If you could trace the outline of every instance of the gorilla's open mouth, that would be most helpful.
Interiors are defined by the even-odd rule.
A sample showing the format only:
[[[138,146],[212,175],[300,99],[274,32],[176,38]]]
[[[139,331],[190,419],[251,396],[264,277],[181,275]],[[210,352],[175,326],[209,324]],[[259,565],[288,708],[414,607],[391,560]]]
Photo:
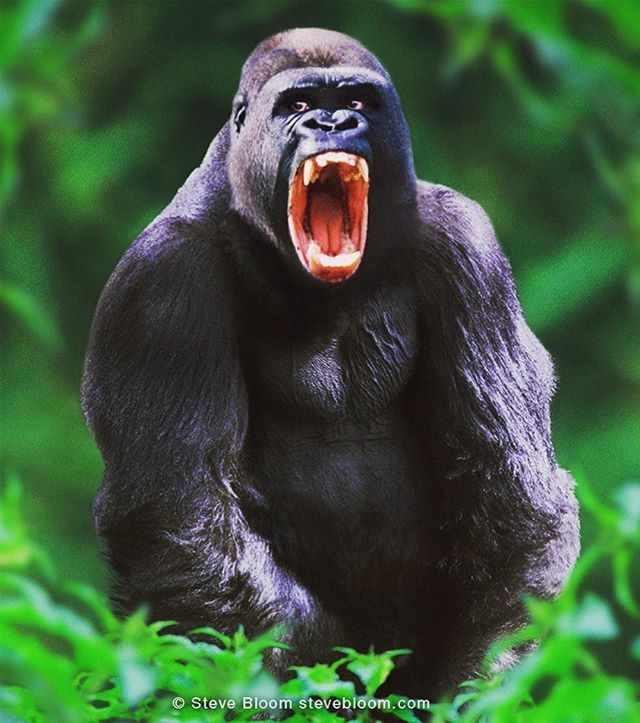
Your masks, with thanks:
[[[367,224],[367,202],[369,183],[369,173],[367,161],[359,156],[341,151],[330,151],[306,159],[298,167],[289,189],[288,224],[292,240],[303,265],[315,278],[330,282],[340,282],[353,275],[361,261],[366,240]]]

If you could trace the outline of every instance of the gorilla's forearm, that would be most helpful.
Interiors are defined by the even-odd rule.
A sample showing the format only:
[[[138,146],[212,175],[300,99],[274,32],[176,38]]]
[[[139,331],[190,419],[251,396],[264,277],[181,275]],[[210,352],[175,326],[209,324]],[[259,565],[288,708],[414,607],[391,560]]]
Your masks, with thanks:
[[[171,630],[186,634],[199,627],[211,627],[230,636],[242,625],[250,638],[277,626],[281,640],[291,645],[291,651],[273,649],[267,656],[269,666],[276,675],[283,677],[290,665],[329,658],[333,646],[348,642],[347,632],[337,618],[326,610],[315,596],[275,561],[268,543],[250,528],[234,500],[222,494],[219,499],[203,500],[194,508],[180,508],[179,513],[167,517],[165,510],[149,505],[131,512],[117,521],[108,521],[109,513],[106,503],[99,506],[98,519],[102,521],[102,537],[115,577],[112,597],[120,613],[130,613],[145,603],[152,620],[177,621]],[[300,658],[300,650],[305,650],[304,660]]]

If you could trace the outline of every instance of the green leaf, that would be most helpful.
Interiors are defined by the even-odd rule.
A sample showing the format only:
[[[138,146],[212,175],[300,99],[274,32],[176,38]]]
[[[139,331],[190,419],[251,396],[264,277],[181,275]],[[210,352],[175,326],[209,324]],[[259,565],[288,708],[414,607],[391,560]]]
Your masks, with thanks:
[[[529,323],[535,330],[545,330],[561,323],[566,324],[568,319],[586,307],[596,295],[612,287],[622,277],[628,256],[625,240],[604,230],[593,230],[581,235],[555,254],[549,254],[546,259],[524,273],[521,277],[519,285],[520,297]]]
[[[609,605],[594,593],[588,593],[576,611],[568,615],[563,615],[558,622],[557,629],[564,633],[575,635],[586,639],[597,640],[610,640],[618,635],[619,629]]]
[[[133,706],[139,703],[143,699],[152,695],[156,688],[158,677],[155,667],[141,656],[139,650],[132,645],[125,645],[119,647],[117,652],[118,668],[118,679],[122,692],[123,698],[127,705]]]
[[[620,530],[622,534],[637,543],[640,542],[640,484],[631,482],[626,484],[616,491],[614,498],[622,516],[620,523]]]
[[[52,350],[58,350],[62,344],[62,338],[56,323],[50,316],[47,311],[38,304],[35,299],[22,289],[5,281],[0,281],[0,303],[14,313],[29,329],[33,334]]]
[[[350,681],[342,681],[334,668],[326,664],[317,664],[311,667],[301,666],[294,666],[290,669],[295,671],[298,683],[287,688],[286,692],[308,697],[315,695],[323,699],[327,699],[331,697],[343,697],[351,699],[355,694],[354,684]]]
[[[631,584],[632,568],[632,564],[637,562],[638,553],[628,549],[620,549],[613,554],[614,587],[616,598],[620,605],[631,615],[637,618],[640,617],[640,607],[634,598]]]
[[[547,699],[538,704],[530,719],[540,723],[547,723],[547,721],[614,721],[618,723],[636,723],[640,710],[633,686],[630,681],[602,676],[585,680],[567,678],[558,680]]]

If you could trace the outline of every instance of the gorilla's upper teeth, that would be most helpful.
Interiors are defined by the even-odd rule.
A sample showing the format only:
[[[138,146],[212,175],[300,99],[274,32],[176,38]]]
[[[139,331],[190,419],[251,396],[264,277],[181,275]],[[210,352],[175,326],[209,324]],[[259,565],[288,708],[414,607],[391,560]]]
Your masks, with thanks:
[[[369,183],[369,177],[368,164],[364,158],[358,158],[358,167],[363,178],[365,182]]]
[[[343,172],[342,177],[345,182],[353,181],[363,178],[365,182],[369,183],[369,178],[368,165],[365,159],[343,151],[329,151],[307,159],[302,163],[302,177],[304,186],[308,186],[317,181],[320,175],[320,169],[324,168],[329,164],[346,164],[354,169],[351,176]]]
[[[305,186],[308,186],[313,179],[315,171],[314,164],[311,159],[307,159],[304,163],[303,172],[303,182]]]

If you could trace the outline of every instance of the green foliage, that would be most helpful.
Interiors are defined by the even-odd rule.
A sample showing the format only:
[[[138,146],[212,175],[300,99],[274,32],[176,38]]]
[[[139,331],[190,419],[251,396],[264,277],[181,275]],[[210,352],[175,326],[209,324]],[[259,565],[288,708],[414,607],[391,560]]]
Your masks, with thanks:
[[[241,629],[229,637],[207,627],[196,631],[199,641],[169,633],[170,622],[146,624],[144,609],[121,622],[113,616],[104,597],[88,586],[60,583],[41,550],[29,540],[19,507],[20,488],[14,477],[8,481],[0,502],[0,714],[12,721],[171,720],[224,720],[232,708],[234,720],[248,720],[272,700],[277,709],[266,709],[268,717],[289,716],[291,720],[339,721],[337,706],[351,707],[359,721],[377,720],[381,711],[405,721],[417,721],[412,701],[395,695],[377,700],[376,694],[395,667],[395,658],[410,654],[410,650],[360,653],[348,648],[337,648],[342,655],[333,663],[294,667],[291,680],[281,685],[263,667],[264,656],[275,655],[282,646],[274,632],[249,641]],[[463,683],[453,700],[430,704],[433,721],[509,723],[514,720],[535,723],[611,721],[632,723],[640,718],[640,682],[608,672],[598,657],[598,644],[620,638],[630,659],[640,660],[640,613],[629,573],[640,552],[640,484],[627,484],[616,493],[616,508],[602,504],[584,482],[580,483],[582,503],[596,518],[600,534],[580,560],[565,591],[554,601],[527,600],[531,621],[525,629],[495,643],[486,657],[484,677]],[[584,586],[585,577],[602,561],[610,567],[615,604],[610,604]],[[528,645],[532,648],[517,665],[500,673],[491,673],[509,651]]]
[[[560,379],[554,410],[554,439],[562,466],[583,469],[601,496],[620,480],[637,478],[640,468],[640,40],[638,0],[454,0],[324,0],[236,0],[229,2],[70,0],[11,0],[0,3],[0,428],[3,469],[18,471],[28,492],[22,505],[36,545],[26,533],[12,482],[4,497],[0,544],[5,609],[27,612],[33,628],[5,622],[0,632],[0,666],[17,677],[0,699],[3,710],[45,710],[50,720],[103,715],[87,701],[99,695],[145,711],[144,692],[156,687],[155,706],[174,692],[197,690],[166,679],[172,674],[248,683],[250,665],[262,652],[219,639],[216,662],[185,672],[181,656],[189,642],[173,642],[137,622],[115,622],[101,598],[107,582],[91,521],[91,502],[101,474],[100,458],[82,420],[77,400],[83,352],[97,296],[123,250],[168,201],[203,156],[208,143],[227,118],[243,60],[259,40],[285,27],[312,25],[334,28],[357,37],[381,58],[397,85],[410,126],[418,176],[452,186],[481,203],[489,213],[514,270],[527,320],[553,355]],[[437,714],[454,720],[465,696],[471,711],[494,705],[504,720],[557,714],[557,710],[609,710],[592,718],[624,720],[633,691],[621,676],[639,679],[640,635],[628,650],[639,608],[632,573],[636,543],[624,530],[635,529],[631,513],[638,505],[637,488],[625,487],[618,507],[630,511],[622,525],[619,509],[604,507],[582,487],[583,505],[594,512],[583,521],[586,552],[569,589],[557,603],[532,603],[532,635],[552,630],[524,670],[469,687]],[[299,670],[290,684],[300,690],[347,685],[355,676],[372,696],[395,658],[348,653],[338,668]],[[48,558],[62,577],[90,581],[97,589],[61,586]],[[567,674],[552,681],[541,672],[562,658]],[[174,659],[173,673],[159,670],[159,649]],[[242,673],[230,663],[222,675],[222,652],[231,660],[245,655]],[[587,667],[584,651],[594,651],[598,669]],[[87,676],[70,687],[66,674]],[[527,688],[539,705],[527,707]],[[588,573],[590,594],[579,592]],[[58,634],[69,624],[75,635]]]

